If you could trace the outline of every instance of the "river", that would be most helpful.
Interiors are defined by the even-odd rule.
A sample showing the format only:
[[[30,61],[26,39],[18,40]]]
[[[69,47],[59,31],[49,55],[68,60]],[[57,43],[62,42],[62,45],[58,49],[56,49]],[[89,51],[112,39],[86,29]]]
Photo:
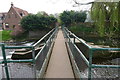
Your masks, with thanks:
[[[19,77],[28,78],[34,78],[35,77],[34,73],[34,69],[32,65],[29,63],[9,63],[10,68],[11,66],[10,70],[11,76],[14,78],[21,78]],[[94,68],[93,70],[94,74],[93,72],[94,78],[119,78],[120,70],[120,69],[106,68]],[[106,62],[108,63],[116,64],[120,65],[120,58],[116,58],[118,59],[114,59],[112,60]],[[14,53],[14,50],[6,50],[7,59],[9,59],[11,56],[13,51]],[[82,72],[80,73],[82,73],[82,77],[85,78],[88,76],[88,69],[86,69]],[[0,80],[3,76],[3,69],[2,65],[0,63],[0,73],[1,75],[2,74],[1,76],[0,74]],[[0,47],[0,60],[4,59],[2,57],[2,52]],[[28,46],[32,44],[33,43],[28,44],[30,43],[25,44]],[[103,63],[105,63],[104,61]],[[26,75],[23,75],[24,74]]]
[[[19,64],[9,63],[9,65],[13,65],[13,67],[14,69],[18,67],[20,67],[20,65],[22,65],[23,65],[23,67],[21,66],[22,67],[20,68],[26,68],[25,71],[27,68],[28,66],[29,71],[28,69],[28,71],[31,73],[32,73],[31,70],[31,68],[29,68],[29,65],[23,64],[21,64],[17,63]],[[7,59],[11,59],[11,57],[15,50],[13,49],[7,49],[6,51],[5,49],[6,55],[6,57]],[[0,64],[0,80],[4,77],[2,76],[6,76],[2,73],[4,72],[3,69],[3,64]],[[18,46],[29,46],[35,42],[31,42],[29,43],[28,43],[17,45]],[[4,60],[3,59],[1,47],[0,48],[0,61]],[[13,69],[14,72],[12,73],[16,74],[14,70]],[[19,68],[15,70],[20,70]],[[32,75],[33,74],[29,75],[32,76]],[[26,70],[25,72],[27,72]],[[21,71],[19,71],[19,72],[20,72]],[[20,75],[20,74],[19,73],[19,75]],[[24,77],[25,77],[25,76],[24,75]],[[25,67],[25,66],[26,66],[26,67]]]

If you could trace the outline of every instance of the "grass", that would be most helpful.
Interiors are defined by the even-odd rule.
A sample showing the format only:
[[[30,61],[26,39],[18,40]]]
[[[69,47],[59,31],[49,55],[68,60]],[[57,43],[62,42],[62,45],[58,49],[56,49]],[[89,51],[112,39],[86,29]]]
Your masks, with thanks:
[[[13,31],[6,30],[2,30],[4,31],[0,31],[0,41],[6,41],[12,39],[12,36],[9,34]]]

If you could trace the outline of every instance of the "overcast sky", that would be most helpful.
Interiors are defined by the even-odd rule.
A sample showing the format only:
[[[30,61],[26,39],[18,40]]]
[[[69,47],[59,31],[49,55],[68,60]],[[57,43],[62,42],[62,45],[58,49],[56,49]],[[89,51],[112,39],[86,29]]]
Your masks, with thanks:
[[[9,8],[10,10],[11,2],[13,2],[14,6],[20,8],[29,12],[30,13],[36,13],[40,11],[44,11],[48,13],[49,14],[60,13],[65,10],[86,10],[87,8],[87,11],[90,7],[90,5],[85,6],[84,4],[84,6],[74,7],[72,6],[76,3],[73,2],[73,0],[1,0],[0,3],[1,3],[0,6],[0,12],[8,12]],[[82,3],[93,1],[94,0],[77,0]]]

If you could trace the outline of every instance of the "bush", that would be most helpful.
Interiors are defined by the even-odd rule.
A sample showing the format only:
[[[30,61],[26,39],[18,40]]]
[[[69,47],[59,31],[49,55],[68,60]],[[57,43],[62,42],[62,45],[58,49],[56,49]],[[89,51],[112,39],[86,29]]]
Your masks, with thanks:
[[[21,22],[21,26],[24,27],[22,28],[28,31],[31,30],[39,30],[37,29],[42,30],[50,28],[50,26],[56,27],[55,26],[55,25],[57,21],[57,19],[53,17],[49,16],[39,15],[40,16],[36,15],[30,14],[29,15],[24,17],[25,18],[22,18]]]
[[[79,32],[90,33],[94,32],[94,28],[92,27],[88,27],[84,24],[80,24],[72,26],[69,28],[69,29],[74,32],[77,33],[75,32]]]

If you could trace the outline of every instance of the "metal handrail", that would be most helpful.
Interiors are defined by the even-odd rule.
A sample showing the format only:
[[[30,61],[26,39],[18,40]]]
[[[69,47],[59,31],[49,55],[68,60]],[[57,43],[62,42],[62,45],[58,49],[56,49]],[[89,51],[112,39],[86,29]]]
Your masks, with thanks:
[[[93,48],[84,41],[78,37],[73,33],[70,31],[65,27],[65,28],[67,32],[67,33],[71,34],[74,38],[81,42],[85,45],[90,49],[95,50],[111,50],[120,51],[120,48]]]
[[[33,48],[33,46],[5,46],[5,49],[16,49],[29,48]]]
[[[44,36],[34,44],[33,43],[33,47],[36,47],[43,39],[44,41],[44,37],[45,38],[51,33],[55,30],[55,28],[53,29]]]
[[[37,55],[38,57],[46,45],[51,39],[57,31],[57,28],[55,28],[50,31],[38,41],[34,44],[30,46],[5,46],[5,44],[1,43],[0,44],[1,48],[2,46],[3,61],[0,61],[0,64],[5,64],[6,77],[7,79],[8,80],[10,79],[9,74],[7,63],[12,63],[10,62],[15,63],[27,62],[31,62],[35,64],[35,60],[37,59]],[[32,49],[32,59],[18,60],[7,60],[6,58],[5,49],[22,49],[23,48],[27,48]],[[47,36],[51,35],[49,34],[52,34],[48,39],[42,48],[38,53],[36,56],[35,58],[35,47],[43,41],[41,40],[44,40]]]
[[[68,42],[71,42],[78,51],[85,62],[88,66],[89,67],[88,71],[89,75],[88,73],[88,79],[90,79],[91,80],[92,76],[91,72],[92,74],[92,68],[120,68],[120,65],[100,65],[92,64],[92,62],[93,52],[96,51],[100,50],[105,51],[103,50],[112,51],[120,51],[120,48],[94,48],[89,45],[84,41],[78,37],[73,33],[70,31],[65,27],[63,29],[65,34],[69,40]],[[79,41],[87,47],[89,48],[89,62],[87,59],[83,54],[74,43],[74,42],[71,41],[71,39],[70,35],[72,35],[74,39],[77,39]]]
[[[74,37],[79,41],[83,43],[85,45],[90,49],[93,48],[84,41],[78,37],[73,33],[70,31],[65,27],[65,29],[67,32],[68,33],[72,35]]]
[[[74,46],[78,51],[85,62],[89,67],[89,62],[85,56],[84,56],[77,46],[73,43]],[[66,36],[70,39],[70,36],[66,34],[68,33],[66,32],[65,31]],[[71,39],[70,42],[72,42]],[[80,40],[78,37],[77,38]],[[72,32],[71,34],[73,34]],[[69,30],[69,32],[70,32],[70,31]],[[75,37],[76,37],[76,36],[75,35]]]
[[[56,30],[54,29],[52,30],[47,34],[45,35],[49,35],[53,30],[55,30],[46,42],[47,44],[49,40],[50,42],[51,37],[56,33]],[[36,60],[46,45],[46,43],[38,53],[35,58],[35,60]],[[39,42],[40,42],[46,37],[48,36],[45,36],[42,38],[35,44],[32,46],[37,46],[35,45],[39,44]]]
[[[0,64],[3,64],[4,62],[5,61],[0,61]]]

